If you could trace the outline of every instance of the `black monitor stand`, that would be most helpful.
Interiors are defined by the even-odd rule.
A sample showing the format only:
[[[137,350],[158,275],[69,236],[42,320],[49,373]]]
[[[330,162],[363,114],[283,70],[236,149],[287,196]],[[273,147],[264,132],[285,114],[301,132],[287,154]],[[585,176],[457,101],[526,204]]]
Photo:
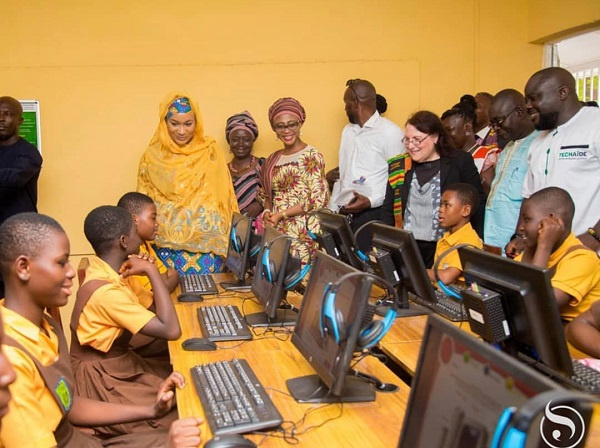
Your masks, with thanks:
[[[329,389],[321,380],[318,375],[311,375],[289,379],[286,383],[289,392],[296,401],[306,403],[342,403],[375,401],[375,391],[373,385],[363,379],[357,377],[349,374],[344,378],[344,388],[340,396],[331,394]]]
[[[277,314],[275,318],[269,318],[265,312],[261,312],[250,314],[245,316],[246,324],[252,327],[273,327],[294,326],[296,323],[298,315],[298,310],[288,305],[286,305],[277,309]]]
[[[240,291],[245,292],[250,292],[251,287],[252,283],[252,278],[247,276],[244,280],[240,280],[229,282],[223,282],[219,285],[226,290]]]
[[[408,297],[408,291],[402,280],[395,288],[399,298],[399,304],[397,304],[397,318],[432,314],[431,310],[415,303],[410,303]],[[385,316],[390,308],[393,304],[393,298],[387,296],[377,307],[375,313],[379,316]]]

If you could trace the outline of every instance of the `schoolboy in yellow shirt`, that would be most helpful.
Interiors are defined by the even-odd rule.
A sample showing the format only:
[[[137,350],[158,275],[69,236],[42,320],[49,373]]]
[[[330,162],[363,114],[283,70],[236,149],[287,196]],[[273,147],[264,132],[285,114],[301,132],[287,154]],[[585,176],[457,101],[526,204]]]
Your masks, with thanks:
[[[596,253],[584,246],[571,230],[571,226],[575,209],[574,203],[568,192],[558,187],[548,187],[533,194],[523,201],[517,229],[518,234],[523,238],[525,247],[523,253],[517,256],[515,260],[529,263],[542,268],[549,268],[552,273],[552,284],[562,319],[568,321],[589,309],[592,303],[600,299],[600,261]]]
[[[442,254],[449,249],[460,244],[469,244],[481,249],[483,245],[481,240],[470,224],[470,218],[475,213],[479,200],[479,193],[472,185],[464,183],[457,183],[448,187],[444,192],[441,198],[438,217],[441,227],[447,230],[436,245],[434,266]],[[452,251],[444,256],[440,263],[437,274],[440,280],[446,285],[462,280],[462,267],[457,251]],[[428,269],[429,278],[433,282],[437,282],[433,269]]]

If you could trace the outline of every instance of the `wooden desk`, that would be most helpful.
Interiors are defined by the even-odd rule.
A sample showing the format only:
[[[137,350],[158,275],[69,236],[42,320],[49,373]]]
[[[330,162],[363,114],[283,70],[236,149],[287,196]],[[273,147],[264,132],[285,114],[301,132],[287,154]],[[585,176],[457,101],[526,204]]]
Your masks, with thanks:
[[[421,344],[423,337],[428,316],[422,315],[420,316],[414,316],[397,318],[390,330],[379,344],[380,349],[397,365],[412,377],[414,376],[419,356]],[[468,332],[472,334],[468,322],[457,322],[456,325]]]
[[[412,377],[414,375],[418,360],[421,342],[424,334],[427,316],[410,316],[396,319],[389,331],[379,344],[380,349],[387,355],[401,368]],[[586,355],[575,348],[571,344],[567,343],[568,349],[572,358],[579,359],[587,357]],[[460,328],[478,338],[479,336],[471,332],[469,322],[454,322],[454,324]]]
[[[181,342],[186,338],[202,335],[196,315],[197,306],[223,304],[232,304],[242,308],[242,297],[250,295],[242,293],[235,297],[208,299],[201,303],[177,303],[176,308],[182,329],[182,337],[177,341],[170,341],[169,346],[174,368],[185,376],[187,384],[183,390],[177,392],[178,408],[180,417],[205,416],[189,374],[190,368],[198,364],[220,360],[228,360],[235,357],[247,359],[263,386],[269,390],[272,400],[286,421],[299,422],[308,410],[312,410],[298,429],[299,432],[314,425],[318,425],[330,418],[340,417],[298,436],[300,447],[341,446],[389,447],[397,444],[409,394],[409,388],[379,361],[371,357],[360,362],[356,367],[361,371],[374,375],[382,381],[397,384],[401,389],[395,393],[377,393],[376,401],[368,403],[353,403],[326,405],[302,404],[287,396],[286,379],[315,373],[310,366],[289,340],[283,341],[273,338],[252,340],[244,343],[236,342],[218,343],[219,350],[191,352],[181,349]],[[289,446],[282,438],[268,437],[261,443],[261,447]],[[258,305],[246,299],[243,305],[244,314],[260,310]],[[203,424],[203,441],[212,437],[208,425]],[[265,436],[249,435],[247,437],[259,444]],[[220,276],[216,276],[218,281],[224,281]]]
[[[412,377],[414,376],[420,352],[421,344],[427,319],[427,316],[413,316],[411,317],[397,318],[390,330],[379,344],[382,351],[391,358],[391,360]],[[594,405],[594,412],[590,425],[586,447],[600,447],[600,405]],[[569,351],[572,357],[577,358],[582,358],[587,356],[568,344]],[[472,334],[468,322],[454,323],[464,330]]]

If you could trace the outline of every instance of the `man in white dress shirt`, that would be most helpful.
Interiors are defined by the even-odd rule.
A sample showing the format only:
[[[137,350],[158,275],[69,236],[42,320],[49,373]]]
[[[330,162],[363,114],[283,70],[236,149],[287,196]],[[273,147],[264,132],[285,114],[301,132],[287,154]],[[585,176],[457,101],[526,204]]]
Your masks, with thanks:
[[[388,178],[387,159],[406,151],[402,142],[404,134],[401,128],[378,113],[376,109],[376,89],[368,80],[355,79],[348,81],[344,96],[345,110],[350,123],[345,126],[342,133],[339,154],[339,179],[335,182],[328,208],[339,213],[352,215],[352,227],[354,231],[366,222],[380,219],[380,208],[384,200]],[[371,237],[365,231],[358,235],[358,245],[361,250],[367,249]]]

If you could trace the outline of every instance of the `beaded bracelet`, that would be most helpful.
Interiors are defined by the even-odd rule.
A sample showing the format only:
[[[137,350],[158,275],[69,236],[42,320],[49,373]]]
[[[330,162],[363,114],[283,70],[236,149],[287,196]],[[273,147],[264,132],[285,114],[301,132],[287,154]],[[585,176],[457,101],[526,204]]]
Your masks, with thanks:
[[[598,242],[600,243],[600,237],[596,232],[594,229],[595,228],[589,227],[587,233],[589,234]]]

